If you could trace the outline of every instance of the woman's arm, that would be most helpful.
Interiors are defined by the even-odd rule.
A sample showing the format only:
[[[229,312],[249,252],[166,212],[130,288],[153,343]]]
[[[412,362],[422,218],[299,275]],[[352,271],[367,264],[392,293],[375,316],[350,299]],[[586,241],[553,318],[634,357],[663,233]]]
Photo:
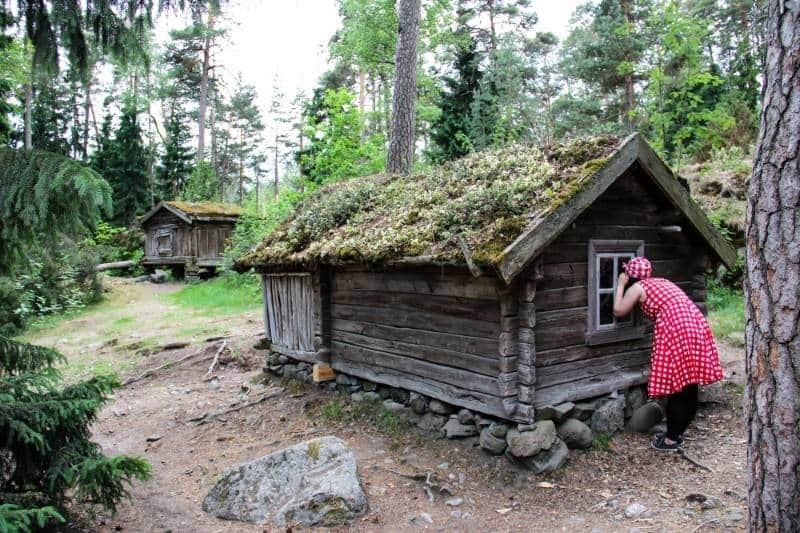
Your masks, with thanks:
[[[625,287],[629,279],[628,275],[624,272],[619,275],[617,290],[615,296],[613,312],[614,316],[621,317],[630,313],[641,299],[643,294],[642,288],[636,283],[625,292]]]

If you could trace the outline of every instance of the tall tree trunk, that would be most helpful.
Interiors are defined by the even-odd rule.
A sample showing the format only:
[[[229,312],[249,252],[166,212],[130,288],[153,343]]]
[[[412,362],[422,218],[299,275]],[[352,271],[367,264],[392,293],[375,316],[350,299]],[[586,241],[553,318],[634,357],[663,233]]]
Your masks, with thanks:
[[[762,110],[753,172],[749,188],[746,237],[746,354],[747,377],[745,404],[749,435],[748,443],[750,531],[797,531],[800,526],[800,364],[800,289],[800,157],[800,5],[798,1],[769,0],[766,27],[766,60],[762,93]]]
[[[207,33],[203,45],[203,59],[199,92],[198,140],[197,159],[198,162],[204,160],[205,142],[205,128],[210,65],[211,57],[210,51],[212,43],[211,33],[213,29],[214,21],[213,16],[209,16],[208,26],[206,29]]]
[[[24,119],[24,146],[26,151],[30,151],[32,148],[32,107],[33,93],[32,80],[28,80],[28,83],[25,84]]]
[[[494,0],[488,0],[487,2],[489,19],[490,25],[490,49],[492,56],[496,50],[497,46],[497,39],[495,19],[495,4]]]
[[[395,77],[392,106],[392,117],[390,139],[387,157],[387,171],[391,173],[409,174],[412,170],[415,142],[416,88],[417,47],[418,41],[421,0],[398,0],[398,34],[395,65]]]

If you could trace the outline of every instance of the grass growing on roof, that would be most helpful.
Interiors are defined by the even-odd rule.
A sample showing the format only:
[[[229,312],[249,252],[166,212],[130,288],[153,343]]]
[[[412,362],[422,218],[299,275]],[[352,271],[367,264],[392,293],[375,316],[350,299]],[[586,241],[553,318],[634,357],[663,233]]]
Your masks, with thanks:
[[[164,298],[182,307],[197,310],[199,314],[209,316],[221,316],[257,310],[261,305],[261,290],[257,277],[252,274],[242,275],[230,274],[218,277],[206,282],[189,285],[175,292],[164,295]]]
[[[196,202],[174,201],[168,201],[167,204],[184,212],[199,216],[239,216],[242,212],[241,207],[235,204],[222,203],[218,202]]]
[[[323,187],[299,204],[293,217],[265,239],[261,246],[238,261],[238,268],[245,269],[257,265],[303,266],[315,262],[334,264],[360,261],[379,263],[406,256],[428,256],[435,261],[464,261],[457,241],[462,237],[478,263],[496,265],[502,260],[503,251],[529,224],[531,219],[542,216],[582,189],[617,146],[618,137],[605,136],[579,140],[543,149],[528,145],[515,145],[496,150],[472,154],[464,158],[408,176],[381,175],[344,181]]]

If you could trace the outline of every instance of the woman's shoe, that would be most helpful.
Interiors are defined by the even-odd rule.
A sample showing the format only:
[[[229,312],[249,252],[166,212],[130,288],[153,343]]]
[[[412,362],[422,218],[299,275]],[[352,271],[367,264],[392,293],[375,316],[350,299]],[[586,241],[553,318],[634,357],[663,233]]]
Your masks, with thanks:
[[[661,438],[662,439],[666,437],[666,433],[664,432],[658,432],[653,435],[657,438]],[[684,443],[684,439],[682,437],[678,437],[677,440],[678,444],[681,445]]]
[[[651,442],[651,447],[657,450],[662,451],[675,452],[679,450],[681,443],[677,441],[670,443],[666,443],[666,435],[662,434],[657,434]]]

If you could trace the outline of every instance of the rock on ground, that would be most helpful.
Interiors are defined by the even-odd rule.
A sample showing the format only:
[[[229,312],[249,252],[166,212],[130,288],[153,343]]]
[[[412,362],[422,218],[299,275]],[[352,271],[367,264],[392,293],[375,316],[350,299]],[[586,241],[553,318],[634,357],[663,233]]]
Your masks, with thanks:
[[[557,434],[567,445],[571,449],[586,449],[591,447],[593,442],[593,432],[586,424],[576,419],[568,419],[557,428]]]
[[[633,431],[644,433],[648,432],[653,426],[661,421],[663,417],[663,413],[658,403],[654,402],[649,402],[635,410],[628,423],[628,428]]]
[[[590,426],[595,432],[612,433],[624,429],[624,407],[625,401],[624,397],[607,399],[598,406],[591,417]]]
[[[544,450],[534,456],[524,459],[523,464],[529,469],[538,474],[552,472],[565,463],[569,457],[569,450],[566,444],[560,439],[556,437],[554,442],[549,449]]]
[[[572,412],[575,407],[575,404],[571,402],[567,402],[553,406],[545,406],[536,410],[536,420],[552,420],[556,423],[560,422]]]
[[[509,430],[506,436],[508,447],[508,452],[513,456],[519,458],[524,458],[533,456],[544,450],[549,449],[557,439],[555,426],[553,422],[549,420],[545,420],[536,423],[530,431],[521,432],[515,429]]]
[[[505,450],[507,445],[505,438],[494,436],[491,428],[484,428],[480,434],[480,447],[493,455],[501,455]]]
[[[450,418],[442,429],[448,439],[470,437],[477,434],[477,427],[473,424],[466,425],[459,422],[458,418]]]
[[[272,523],[280,529],[297,522],[305,527],[340,525],[366,511],[367,501],[359,482],[355,456],[345,442],[335,437],[329,436],[304,442],[230,469],[212,488],[203,502],[203,510],[220,518],[260,524],[272,515]]]

